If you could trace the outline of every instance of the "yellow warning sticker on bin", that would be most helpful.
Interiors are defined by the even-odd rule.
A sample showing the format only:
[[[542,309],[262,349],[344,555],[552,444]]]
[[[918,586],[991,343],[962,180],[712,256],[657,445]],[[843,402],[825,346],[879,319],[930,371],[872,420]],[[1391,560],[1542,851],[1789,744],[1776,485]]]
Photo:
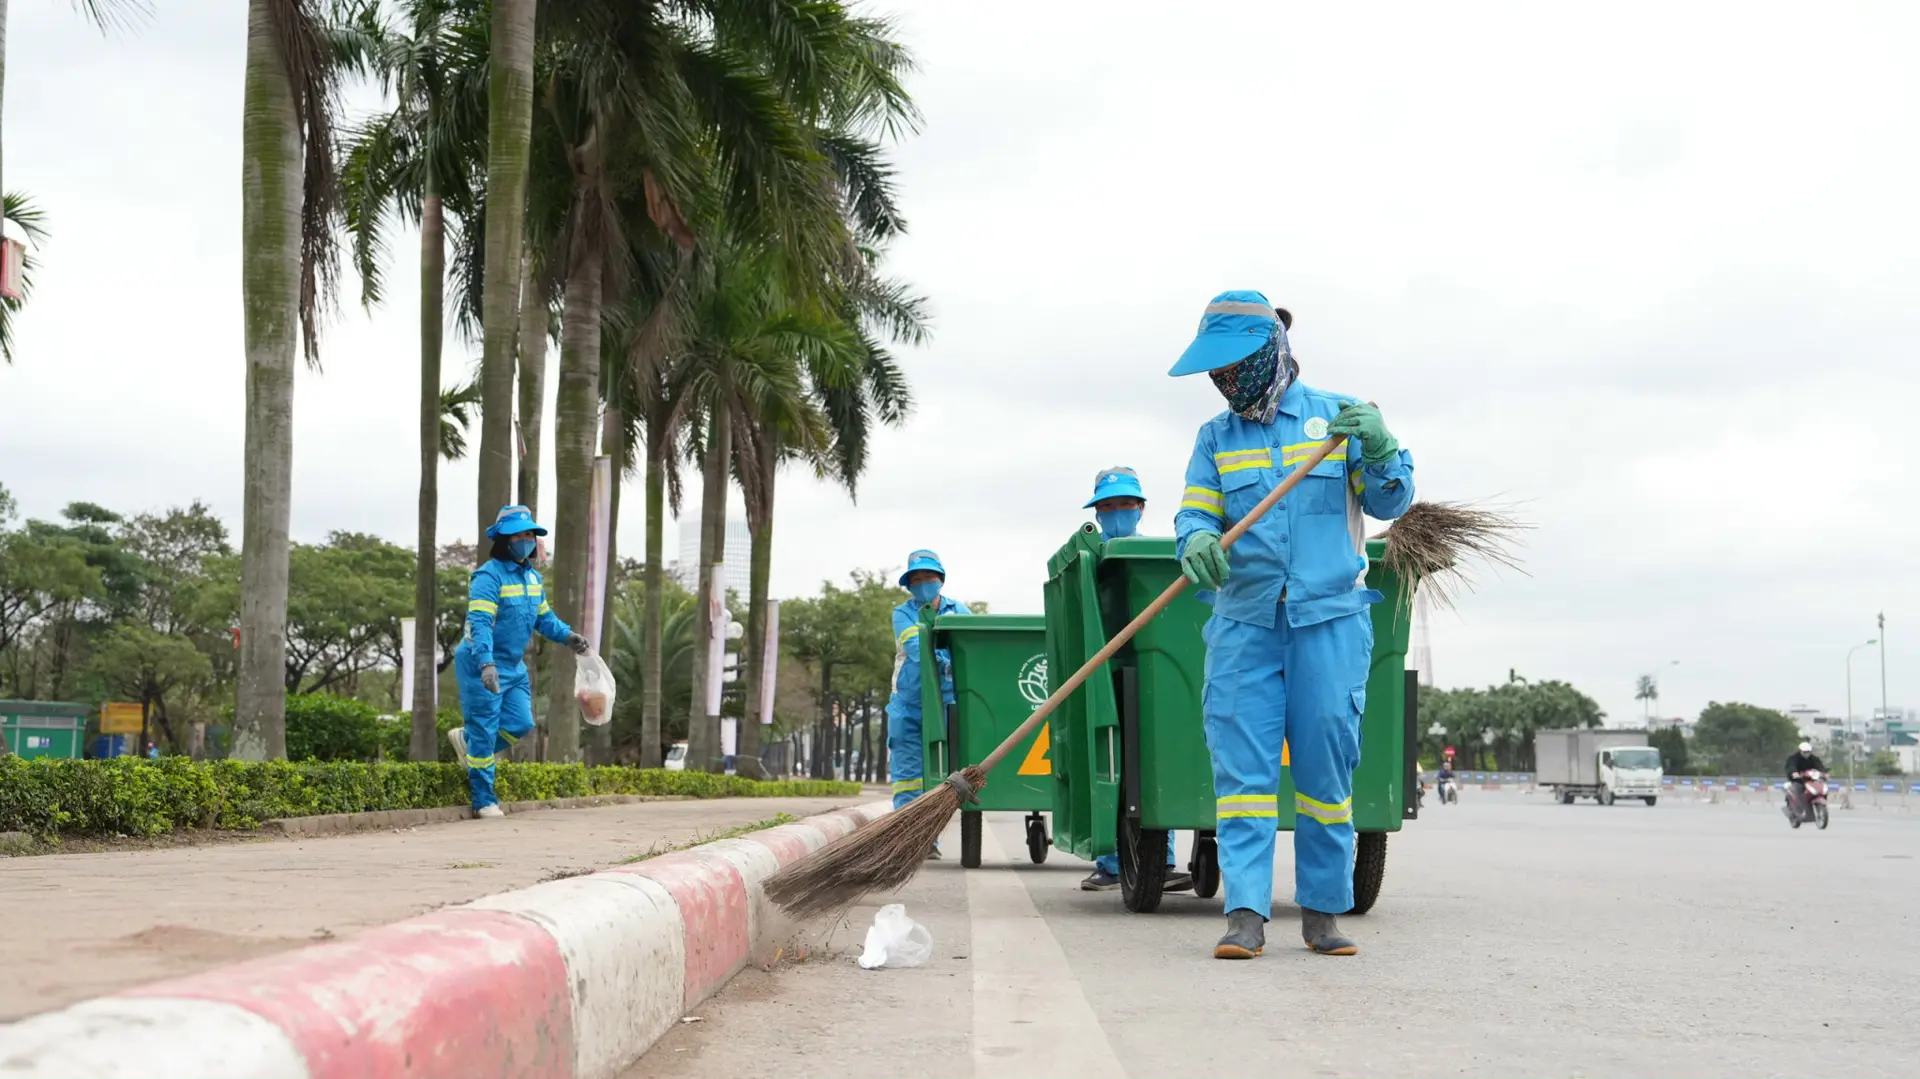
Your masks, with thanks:
[[[1044,724],[1035,738],[1032,746],[1020,765],[1017,775],[1051,775],[1050,750],[1050,724]]]

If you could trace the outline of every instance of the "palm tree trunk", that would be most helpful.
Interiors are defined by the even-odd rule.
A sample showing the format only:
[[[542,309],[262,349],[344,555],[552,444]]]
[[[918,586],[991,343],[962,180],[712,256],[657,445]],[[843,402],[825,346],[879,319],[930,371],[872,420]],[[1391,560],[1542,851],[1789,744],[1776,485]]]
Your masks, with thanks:
[[[243,123],[243,317],[247,370],[244,472],[240,666],[231,744],[233,759],[257,761],[284,757],[286,623],[288,594],[292,420],[303,201],[303,144],[288,67],[280,51],[271,0],[249,0]]]
[[[643,686],[640,767],[657,769],[662,763],[661,734],[662,713],[661,684],[663,661],[663,576],[662,557],[665,500],[664,495],[667,446],[667,406],[664,401],[651,404],[646,428],[645,525],[645,589],[643,627]]]
[[[478,515],[481,536],[501,506],[511,500],[514,471],[512,436],[515,349],[520,317],[523,234],[528,177],[536,0],[495,0],[491,14],[488,163],[487,167],[483,299],[482,421],[479,454]]]
[[[561,617],[579,618],[585,606],[591,471],[597,432],[603,264],[593,229],[582,229],[576,239],[568,268],[563,311],[562,346],[556,407],[556,504],[555,547],[547,587],[550,602]],[[548,761],[573,762],[580,757],[579,714],[573,695],[574,657],[570,650],[555,648],[548,713]],[[598,154],[591,135],[578,156],[573,207],[576,222],[592,211],[600,196]]]
[[[437,473],[441,452],[439,415],[443,324],[445,240],[443,204],[429,167],[422,207],[421,242],[421,271],[420,469],[416,563],[414,678],[409,759],[428,763],[439,759],[436,714],[437,631]]]
[[[719,719],[707,715],[706,686],[709,664],[709,643],[713,630],[711,597],[715,572],[722,569],[731,448],[731,417],[727,402],[726,380],[722,375],[710,413],[709,445],[705,456],[699,582],[694,629],[694,672],[689,742],[688,767],[720,772],[724,770]]]
[[[763,693],[768,692],[763,679],[767,605],[769,598],[773,511],[777,463],[774,440],[769,437],[758,440],[755,447],[762,486],[757,513],[750,513],[750,578],[748,620],[742,658],[746,713],[741,722],[738,749],[738,774],[754,778],[760,778],[759,758],[762,730],[760,723]]]
[[[518,408],[520,436],[526,448],[518,463],[517,502],[527,506],[537,521],[542,450],[548,320],[547,292],[539,281],[533,255],[530,251],[523,261],[522,297],[518,335]]]
[[[612,621],[616,594],[617,540],[621,483],[627,459],[624,414],[615,404],[607,404],[601,434],[601,449],[610,458],[609,521],[601,602],[602,618],[594,644],[603,658],[611,659]],[[589,728],[589,762],[597,764],[613,763],[613,724],[608,724]]]

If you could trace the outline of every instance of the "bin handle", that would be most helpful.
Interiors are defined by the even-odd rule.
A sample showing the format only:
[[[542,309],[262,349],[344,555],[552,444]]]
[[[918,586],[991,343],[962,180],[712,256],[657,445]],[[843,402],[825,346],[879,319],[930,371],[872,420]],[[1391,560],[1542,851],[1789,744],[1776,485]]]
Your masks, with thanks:
[[[1189,583],[1184,574],[1175,580],[1047,698],[1031,715],[976,766],[983,772],[989,772],[1017,745],[1026,739],[1054,710],[1149,622],[1173,602]],[[1346,435],[1339,435],[1326,440],[1243,517],[1222,536],[1222,548],[1229,548],[1296,486],[1309,473],[1346,442]]]

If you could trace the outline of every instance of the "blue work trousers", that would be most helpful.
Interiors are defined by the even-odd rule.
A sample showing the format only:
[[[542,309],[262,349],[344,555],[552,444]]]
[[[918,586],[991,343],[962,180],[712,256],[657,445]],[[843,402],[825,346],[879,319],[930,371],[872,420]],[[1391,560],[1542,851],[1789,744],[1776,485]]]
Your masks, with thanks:
[[[1353,907],[1354,831],[1352,821],[1352,777],[1360,756],[1360,731],[1373,636],[1370,615],[1364,611],[1308,626],[1289,627],[1283,605],[1272,629],[1214,615],[1204,628],[1207,651],[1204,697],[1205,731],[1214,773],[1219,858],[1226,887],[1226,910],[1249,909],[1266,918],[1271,911],[1275,841],[1279,811],[1294,812],[1295,902],[1305,909],[1340,914]],[[1296,791],[1292,807],[1277,805],[1283,745]]]
[[[888,761],[892,782],[891,788],[893,808],[897,810],[920,796],[924,791],[923,769],[922,721],[920,709],[899,709],[900,715],[890,712],[888,726]]]
[[[530,677],[524,663],[496,664],[501,693],[490,693],[480,680],[481,660],[466,648],[456,649],[455,668],[464,721],[464,732],[469,764],[468,780],[472,807],[477,810],[498,802],[494,787],[496,756],[511,747],[534,727]]]
[[[1120,873],[1120,865],[1118,852],[1100,856],[1095,860],[1095,864],[1098,869],[1110,876],[1118,877]],[[1168,834],[1166,863],[1169,868],[1176,866],[1175,846],[1175,833],[1170,831]]]

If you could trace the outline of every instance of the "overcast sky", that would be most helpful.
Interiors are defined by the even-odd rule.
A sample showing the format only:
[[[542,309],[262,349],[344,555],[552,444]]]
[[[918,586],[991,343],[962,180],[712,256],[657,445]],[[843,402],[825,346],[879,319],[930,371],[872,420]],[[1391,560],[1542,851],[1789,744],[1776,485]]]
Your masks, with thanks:
[[[935,342],[904,357],[919,404],[909,427],[882,435],[857,501],[795,473],[783,481],[775,594],[798,595],[855,567],[898,567],[911,547],[934,546],[948,563],[951,594],[1008,612],[1039,611],[1044,560],[1077,525],[1096,470],[1117,463],[1138,468],[1150,499],[1145,529],[1168,534],[1195,428],[1222,406],[1207,380],[1165,377],[1211,294],[1256,287],[1295,313],[1293,344],[1310,384],[1379,401],[1430,499],[1509,499],[1534,525],[1525,575],[1495,578],[1432,626],[1437,682],[1478,686],[1519,674],[1573,681],[1617,720],[1638,715],[1633,678],[1663,662],[1661,712],[1691,716],[1711,698],[1843,710],[1847,647],[1874,636],[1878,610],[1892,622],[1886,669],[1892,704],[1920,705],[1920,584],[1913,569],[1920,327],[1920,68],[1910,58],[1920,14],[1912,5],[1194,3],[1183,6],[921,0],[890,5],[922,67],[912,84],[926,127],[897,151],[910,234],[889,262],[932,300]],[[11,368],[0,367],[0,480],[38,517],[80,498],[132,513],[205,498],[239,532],[243,408],[238,185],[244,18],[232,2],[165,0],[144,29],[102,37],[59,0],[14,0],[8,36],[4,182],[43,205],[54,233]],[[414,541],[417,307],[396,288],[371,318],[349,304],[327,333],[324,372],[301,372],[296,403],[293,533],[303,541],[345,528]],[[443,472],[443,528],[471,531],[475,469],[466,461]],[[1856,711],[1879,703],[1877,653],[1856,661]],[[621,525],[627,551],[640,542],[642,499],[629,497]],[[449,338],[448,378],[463,377],[479,349]],[[389,281],[413,280],[409,240]]]

